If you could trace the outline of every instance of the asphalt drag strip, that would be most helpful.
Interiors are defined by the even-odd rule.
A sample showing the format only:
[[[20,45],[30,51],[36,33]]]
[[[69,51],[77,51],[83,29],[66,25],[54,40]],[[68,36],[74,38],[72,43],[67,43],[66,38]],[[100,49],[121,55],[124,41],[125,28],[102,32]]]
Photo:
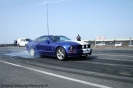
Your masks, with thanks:
[[[122,52],[119,50],[113,50],[115,53],[114,52],[112,53],[112,49],[111,51],[109,50],[94,50],[94,51],[90,57],[89,55],[86,59],[78,58],[71,58],[66,61],[60,61],[53,57],[43,57],[35,58],[31,57],[27,51],[26,52],[25,48],[12,48],[6,49],[2,48],[4,49],[0,49],[0,55],[0,59],[2,66],[0,66],[1,67],[5,64],[14,66],[11,68],[13,69],[14,67],[23,68],[23,72],[24,71],[27,69],[28,73],[30,71],[34,71],[30,73],[34,74],[33,73],[38,75],[38,77],[42,76],[41,78],[43,78],[43,75],[46,77],[50,77],[46,79],[48,80],[52,81],[47,84],[51,85],[54,84],[54,83],[58,84],[58,82],[60,82],[61,79],[63,79],[60,85],[62,85],[60,88],[85,88],[109,88],[132,88],[133,84],[133,68],[132,63],[133,65],[133,61],[132,57],[125,57],[128,56],[132,56],[132,50],[129,51],[129,53],[127,49],[124,53],[124,49]],[[7,74],[8,72],[4,73],[0,74],[1,79],[3,79],[5,73],[8,76],[13,75],[12,72],[9,72],[10,74]],[[39,82],[38,78],[36,77],[35,76],[34,82]],[[68,83],[68,81],[73,81],[69,83],[71,85],[66,86],[66,85],[65,82]],[[76,87],[77,83],[80,83],[84,85],[77,86]],[[120,53],[120,55],[115,56],[115,54],[116,52],[117,54]],[[5,83],[4,81],[0,80],[0,82]],[[54,79],[58,80],[56,81],[53,82]],[[30,74],[28,75],[27,73],[27,79]],[[29,81],[25,81],[29,83],[31,82]],[[58,88],[60,87],[58,86],[56,86],[56,88]],[[48,87],[51,88],[55,88],[55,87]],[[67,87],[63,87],[63,84],[65,86]],[[111,54],[112,54],[114,55],[112,57]],[[24,84],[25,83],[24,81],[26,80],[23,80]],[[16,81],[12,82],[15,83]],[[88,85],[88,87],[86,86],[85,85]],[[5,51],[3,52],[1,52],[1,51]],[[1,70],[3,70],[2,67]],[[18,72],[17,72],[18,74],[20,73]],[[49,80],[51,79],[53,79],[53,80]],[[121,56],[124,55],[126,56]],[[20,69],[15,69],[18,70]],[[51,74],[53,75],[48,75]],[[100,55],[99,53],[100,51]]]

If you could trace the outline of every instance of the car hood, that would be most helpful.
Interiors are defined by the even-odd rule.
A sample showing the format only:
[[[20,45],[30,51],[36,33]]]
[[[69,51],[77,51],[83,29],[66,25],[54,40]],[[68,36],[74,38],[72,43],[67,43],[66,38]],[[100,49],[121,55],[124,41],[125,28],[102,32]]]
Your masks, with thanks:
[[[90,44],[82,41],[69,40],[66,41],[59,41],[55,43],[59,44],[63,44],[76,45],[81,45]]]

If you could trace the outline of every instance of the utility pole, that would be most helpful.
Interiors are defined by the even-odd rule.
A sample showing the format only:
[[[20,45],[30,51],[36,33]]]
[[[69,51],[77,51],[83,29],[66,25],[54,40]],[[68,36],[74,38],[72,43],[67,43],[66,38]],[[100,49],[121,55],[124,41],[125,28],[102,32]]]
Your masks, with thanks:
[[[48,20],[48,3],[47,6],[47,26],[48,34],[49,36],[49,31]]]
[[[130,36],[130,45],[132,45],[131,38]]]
[[[5,48],[6,46],[6,40],[5,42]]]
[[[96,46],[96,38],[95,40],[95,48]]]

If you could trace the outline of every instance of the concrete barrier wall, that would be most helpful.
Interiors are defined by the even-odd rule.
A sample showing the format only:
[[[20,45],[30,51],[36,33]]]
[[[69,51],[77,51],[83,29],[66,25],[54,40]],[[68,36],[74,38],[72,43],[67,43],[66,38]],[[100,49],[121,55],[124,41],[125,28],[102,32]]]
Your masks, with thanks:
[[[130,47],[126,45],[124,45],[121,47],[116,47],[113,45],[109,45],[101,46],[97,46],[95,47],[95,45],[91,45],[91,48],[129,48],[133,48],[133,47]]]
[[[14,46],[14,44],[0,44],[0,47],[7,47]]]
[[[132,48],[133,50],[133,47],[128,47],[128,45],[124,45],[121,47],[115,47],[114,44],[108,44],[107,46],[107,44],[104,46],[99,46],[95,47],[95,44],[91,44],[91,48]],[[0,44],[0,47],[15,47],[14,44]]]

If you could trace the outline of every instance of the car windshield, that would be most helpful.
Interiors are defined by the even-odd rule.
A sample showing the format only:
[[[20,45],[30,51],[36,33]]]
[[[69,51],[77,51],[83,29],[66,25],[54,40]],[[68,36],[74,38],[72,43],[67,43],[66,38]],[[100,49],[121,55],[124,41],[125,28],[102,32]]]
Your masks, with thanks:
[[[121,42],[116,42],[116,44],[121,44]]]
[[[100,44],[106,44],[103,42],[99,42],[101,43],[97,43]]]
[[[50,36],[50,39],[54,42],[63,41],[72,40],[64,36]]]
[[[22,39],[19,41],[24,42],[25,42],[25,39]]]
[[[130,44],[127,45],[133,45],[133,44],[128,43]]]
[[[106,44],[103,42],[101,42],[101,44]]]

